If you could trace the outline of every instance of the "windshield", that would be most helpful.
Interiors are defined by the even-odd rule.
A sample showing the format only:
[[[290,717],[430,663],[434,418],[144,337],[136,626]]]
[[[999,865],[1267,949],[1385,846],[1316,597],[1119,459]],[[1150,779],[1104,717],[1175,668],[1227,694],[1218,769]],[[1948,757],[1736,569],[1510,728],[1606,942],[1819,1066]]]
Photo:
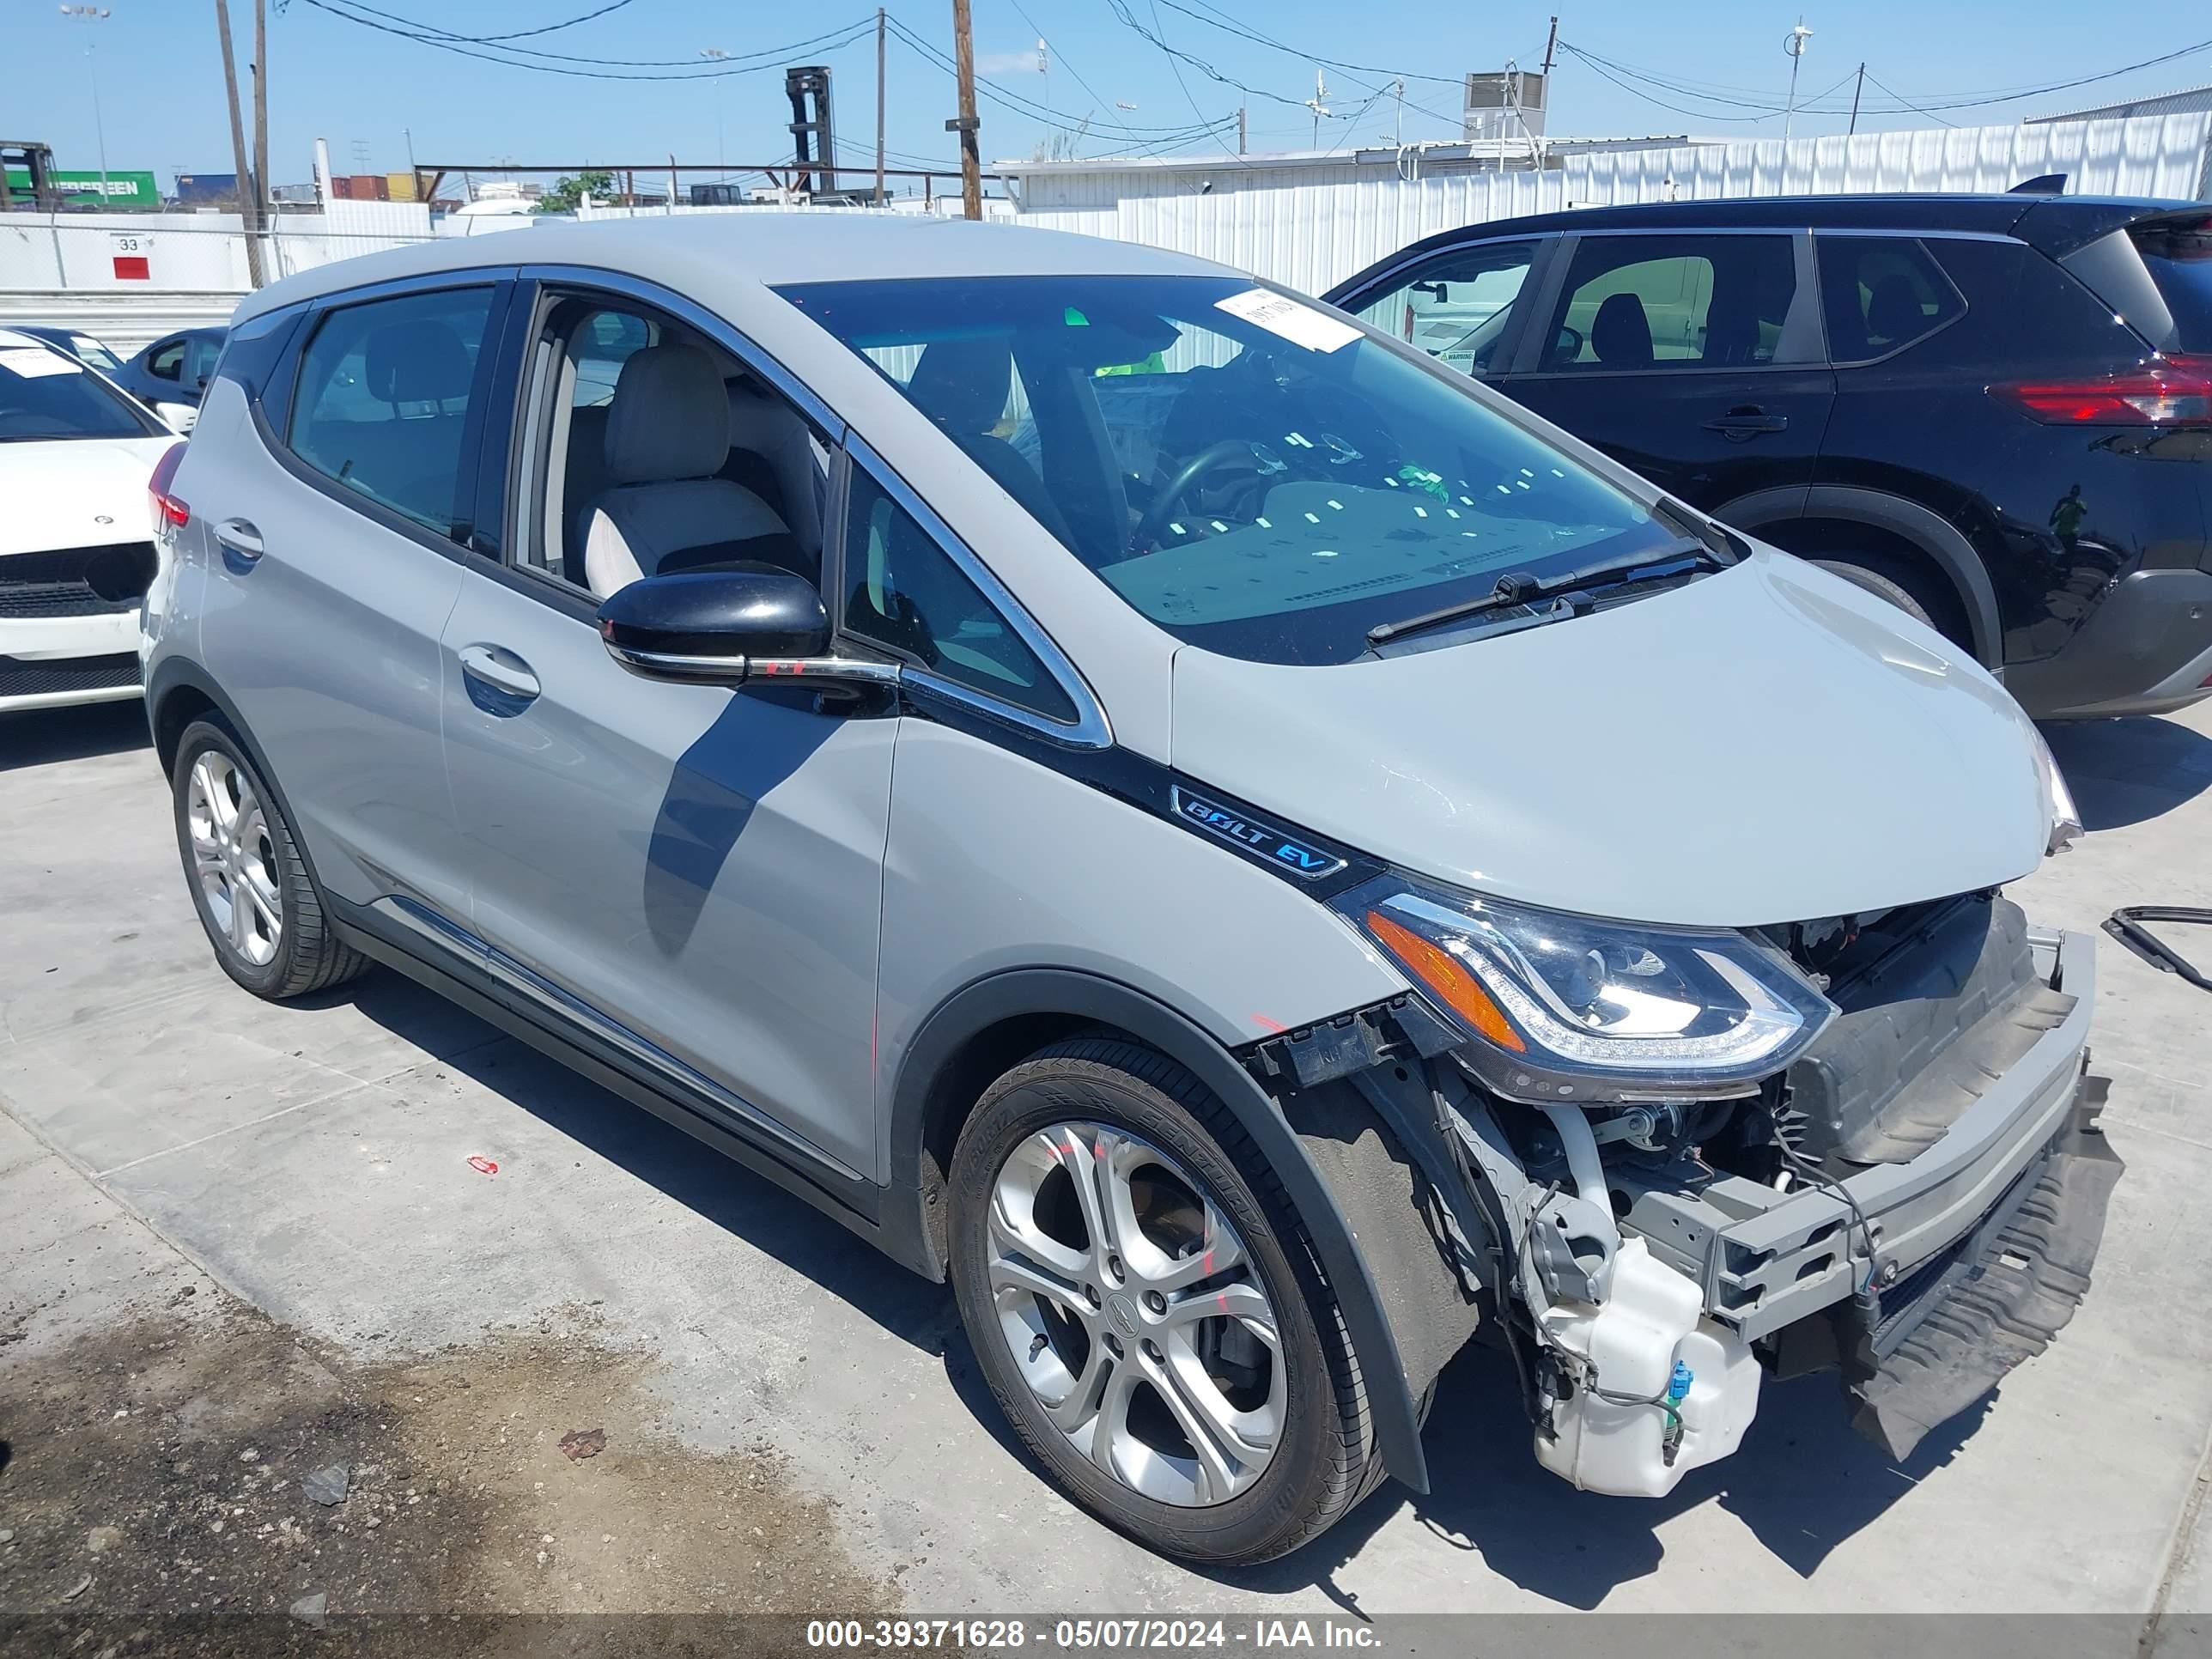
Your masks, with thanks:
[[[156,434],[159,428],[133,409],[128,401],[70,356],[44,345],[0,346],[0,443],[94,438],[136,438]]]
[[[1545,575],[1671,546],[1675,538],[1632,499],[1484,404],[1472,385],[1310,303],[1230,276],[1073,276],[863,281],[786,287],[784,296],[872,363],[1046,528],[1138,611],[1191,644],[1251,659],[1297,664],[1341,663],[1367,653],[1369,629],[1489,593],[1505,573]]]
[[[123,363],[113,353],[96,340],[84,335],[71,335],[70,338],[70,349],[80,359],[105,373],[112,374],[120,371]]]

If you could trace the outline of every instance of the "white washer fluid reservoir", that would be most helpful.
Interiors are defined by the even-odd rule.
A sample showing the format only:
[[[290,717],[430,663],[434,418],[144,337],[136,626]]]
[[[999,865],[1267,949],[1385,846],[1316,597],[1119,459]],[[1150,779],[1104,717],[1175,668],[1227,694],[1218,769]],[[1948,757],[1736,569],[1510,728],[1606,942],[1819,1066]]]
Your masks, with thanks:
[[[1560,1346],[1592,1362],[1598,1389],[1621,1400],[1601,1399],[1583,1388],[1553,1407],[1554,1436],[1536,1435],[1535,1450],[1540,1464],[1580,1488],[1613,1495],[1657,1497],[1670,1492],[1686,1472],[1733,1453],[1756,1412],[1761,1370],[1747,1344],[1704,1316],[1703,1296],[1697,1284],[1654,1258],[1641,1238],[1628,1237],[1613,1258],[1603,1304],[1558,1304],[1543,1315],[1544,1330]],[[1668,1457],[1671,1423],[1662,1400],[1671,1400],[1680,1418],[1679,1442]]]

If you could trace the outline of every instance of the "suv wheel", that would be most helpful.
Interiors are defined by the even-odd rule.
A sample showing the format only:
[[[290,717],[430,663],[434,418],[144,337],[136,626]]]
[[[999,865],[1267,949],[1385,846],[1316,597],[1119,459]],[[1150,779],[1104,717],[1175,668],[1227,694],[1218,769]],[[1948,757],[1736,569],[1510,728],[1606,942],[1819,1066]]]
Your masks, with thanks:
[[[224,971],[244,988],[272,1000],[289,998],[341,983],[364,970],[368,959],[335,938],[281,809],[230,731],[210,720],[191,724],[180,738],[172,781],[179,848],[197,911]]]
[[[1381,1480],[1356,1361],[1292,1207],[1231,1115],[1187,1072],[1135,1043],[1097,1038],[1053,1046],[993,1084],[963,1127],[951,1169],[951,1278],[965,1326],[989,1385],[1024,1441],[1074,1500],[1105,1522],[1165,1554],[1219,1565],[1261,1561],[1286,1553],[1328,1528]]]

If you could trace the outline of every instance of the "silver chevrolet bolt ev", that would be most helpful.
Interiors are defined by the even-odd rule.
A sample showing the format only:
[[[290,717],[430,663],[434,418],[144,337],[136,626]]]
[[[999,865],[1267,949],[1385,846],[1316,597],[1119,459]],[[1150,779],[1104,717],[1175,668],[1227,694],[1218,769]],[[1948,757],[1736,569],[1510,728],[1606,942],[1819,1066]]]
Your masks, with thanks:
[[[348,260],[264,289],[241,306],[191,444],[155,489],[164,558],[143,613],[145,686],[190,890],[224,970],[264,998],[325,989],[381,962],[416,977],[807,1199],[954,1294],[983,1372],[1022,1438],[1074,1500],[1163,1553],[1218,1564],[1267,1559],[1319,1534],[1383,1480],[1439,1481],[1419,1438],[1440,1369],[1485,1324],[1518,1379],[1538,1461],[1584,1489],[1652,1497],[1740,1446],[1766,1376],[1838,1370],[1847,1411],[1896,1456],[2049,1340],[2084,1293],[2113,1176],[2085,1067],[2093,955],[1999,896],[2075,830],[2063,781],[2020,708],[1969,656],[1858,589],[1727,531],[1465,378],[1328,308],[1194,258],[1022,228],[823,214],[561,226]]]

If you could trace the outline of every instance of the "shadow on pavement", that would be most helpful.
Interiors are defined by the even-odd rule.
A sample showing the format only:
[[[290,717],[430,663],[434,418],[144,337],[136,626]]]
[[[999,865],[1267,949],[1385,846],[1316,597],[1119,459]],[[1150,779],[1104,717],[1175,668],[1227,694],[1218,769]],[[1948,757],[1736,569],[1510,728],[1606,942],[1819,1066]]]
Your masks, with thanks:
[[[665,1122],[390,969],[379,969],[335,996],[451,1069],[462,1073],[838,1297],[894,1334],[927,1353],[966,1356],[949,1289],[921,1279],[811,1206]]]
[[[0,773],[149,747],[150,740],[143,703],[136,699],[67,708],[21,710],[0,714]]]
[[[2162,815],[2212,787],[2212,740],[2173,719],[2138,717],[2108,720],[2054,723],[2041,727],[2080,809],[2085,829],[2094,832],[2136,823]]]
[[[1759,1414],[1737,1455],[1687,1475],[1666,1499],[1617,1498],[1579,1492],[1538,1467],[1530,1447],[1530,1432],[1505,1355],[1479,1341],[1462,1352],[1443,1372],[1424,1437],[1432,1491],[1422,1497],[1393,1483],[1308,1548],[1258,1568],[1213,1575],[1238,1587],[1277,1594],[1311,1585],[1363,1617],[1369,1612],[1337,1583],[1340,1571],[1385,1523],[1407,1507],[1429,1532],[1520,1588],[1572,1608],[1594,1609],[1619,1585],[1656,1573],[1666,1552],[1658,1532],[1674,1516],[1711,1503],[1735,1516],[1771,1554],[1802,1577],[1810,1577],[1831,1551],[1869,1524],[1949,1457],[1978,1424],[1989,1401],[1934,1431],[1904,1466],[1893,1463],[1848,1427],[1838,1377],[1826,1374],[1763,1387]]]
[[[1352,1613],[1366,1613],[1338,1578],[1384,1523],[1407,1507],[1432,1534],[1521,1588],[1570,1607],[1595,1608],[1618,1586],[1656,1572],[1665,1553],[1658,1531],[1673,1516],[1711,1502],[1734,1514],[1776,1558],[1803,1577],[1952,1455],[1987,1411],[1989,1401],[1935,1431],[1905,1465],[1895,1465],[1849,1429],[1838,1379],[1824,1375],[1764,1388],[1759,1413],[1737,1455],[1690,1474],[1667,1499],[1614,1498],[1577,1492],[1538,1467],[1506,1357],[1479,1341],[1443,1370],[1425,1435],[1433,1491],[1423,1497],[1389,1484],[1314,1544],[1276,1563],[1207,1575],[1235,1587],[1274,1595],[1315,1587]],[[367,1017],[838,1297],[892,1334],[942,1361],[948,1382],[978,1424],[1043,1482],[1044,1473],[1008,1425],[975,1362],[946,1285],[927,1284],[803,1201],[392,971],[380,969],[343,993]]]

